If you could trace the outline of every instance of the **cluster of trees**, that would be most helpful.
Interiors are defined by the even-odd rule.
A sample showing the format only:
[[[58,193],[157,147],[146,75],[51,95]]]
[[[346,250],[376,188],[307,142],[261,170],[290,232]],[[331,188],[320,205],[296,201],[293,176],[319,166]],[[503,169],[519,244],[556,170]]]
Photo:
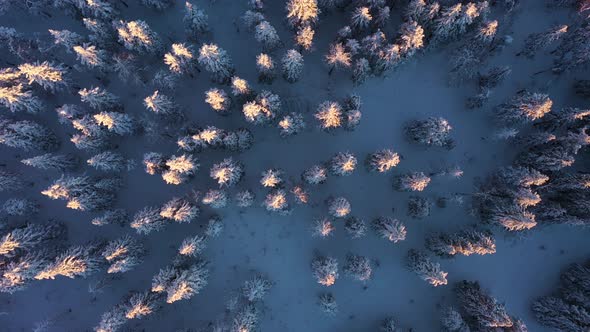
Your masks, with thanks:
[[[168,184],[178,185],[187,182],[195,173],[199,169],[200,165],[197,158],[188,154],[183,154],[179,156],[172,156],[168,158],[164,157],[162,154],[154,152],[151,152],[144,154],[143,163],[146,173],[151,175],[160,174],[163,180]]]
[[[553,295],[543,297],[533,302],[532,309],[538,321],[543,325],[561,331],[583,332],[590,329],[590,261],[583,263],[575,263],[570,266],[561,274],[559,288]]]
[[[200,215],[200,210],[195,204],[184,198],[174,197],[160,208],[154,207],[146,207],[135,213],[130,223],[131,227],[141,234],[148,234],[154,231],[160,231],[166,226],[168,222],[185,223],[190,223]]]
[[[63,176],[53,182],[53,184],[40,193],[51,199],[67,200],[66,206],[71,209],[83,211],[98,211],[107,209],[112,206],[121,185],[121,180],[117,178],[106,177],[102,178],[85,176]]]
[[[121,273],[129,271],[141,263],[145,252],[142,244],[131,237],[127,236],[107,242],[101,241],[95,241],[82,245],[73,246],[63,249],[66,230],[64,224],[54,223],[45,224],[34,224],[14,225],[5,232],[0,239],[0,292],[12,293],[24,289],[34,280],[54,279],[60,276],[71,278],[86,277],[101,270],[105,269],[107,273]]]

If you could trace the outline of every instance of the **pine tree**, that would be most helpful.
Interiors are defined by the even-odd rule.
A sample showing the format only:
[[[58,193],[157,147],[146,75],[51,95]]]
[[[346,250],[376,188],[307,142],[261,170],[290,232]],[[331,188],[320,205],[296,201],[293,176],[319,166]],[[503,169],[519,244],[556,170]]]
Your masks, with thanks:
[[[251,10],[248,10],[242,15],[241,20],[242,22],[246,27],[249,31],[251,31],[261,22],[265,20],[265,19],[264,15],[260,12]]]
[[[95,332],[116,332],[120,330],[123,325],[127,322],[125,315],[125,307],[118,305],[103,314],[99,323],[94,329]]]
[[[476,40],[485,45],[490,45],[495,39],[498,27],[498,20],[492,20],[494,21],[484,22],[478,29],[475,36]]]
[[[473,319],[481,326],[490,328],[499,327],[511,327],[514,323],[506,311],[504,305],[498,303],[496,299],[492,297],[483,290],[481,288],[478,282],[462,281],[456,285],[454,290],[464,312]]]
[[[427,187],[431,180],[431,179],[422,172],[412,172],[397,176],[394,181],[394,188],[400,191],[423,191]]]
[[[262,21],[256,25],[255,30],[255,39],[263,46],[263,50],[267,52],[273,51],[281,45],[280,38],[275,28],[267,21]]]
[[[304,50],[309,51],[312,49],[313,45],[313,41],[315,34],[315,33],[314,29],[310,26],[303,26],[298,29],[296,34],[295,37],[295,42],[300,48]]]
[[[409,57],[413,56],[418,50],[424,47],[424,30],[416,21],[410,21],[403,24],[400,28],[400,32],[401,36],[399,38],[400,51],[404,56]]]
[[[290,214],[291,210],[287,198],[285,191],[282,189],[273,189],[270,193],[266,195],[263,205],[267,211],[279,213],[277,214],[281,215],[286,215]]]
[[[232,92],[233,96],[238,97],[245,99],[247,99],[252,95],[253,91],[249,84],[246,80],[241,78],[237,76],[233,76],[231,80],[231,82]]]
[[[110,3],[105,0],[92,0],[91,2],[87,1],[84,3],[79,3],[78,5],[80,10],[86,15],[104,19],[108,20],[112,20],[115,16],[119,15],[117,9]]]
[[[366,82],[366,80],[370,77],[371,73],[371,69],[369,61],[365,58],[360,58],[355,61],[353,68],[352,80],[355,85],[360,85]]]
[[[203,44],[200,49],[198,58],[198,62],[203,68],[211,74],[214,81],[222,84],[229,82],[235,70],[234,69],[231,59],[225,50],[214,44]]]
[[[194,50],[192,46],[181,43],[176,43],[171,45],[171,51],[165,54],[164,55],[164,63],[168,66],[170,71],[174,74],[187,74],[191,75],[195,69],[195,61]]]
[[[351,174],[356,169],[357,161],[356,157],[352,154],[348,152],[341,152],[334,155],[331,159],[329,163],[330,172],[335,175],[340,176],[347,176]]]
[[[332,235],[335,230],[335,228],[333,222],[330,218],[326,218],[324,217],[322,218],[316,218],[313,220],[312,231],[312,236],[317,237],[326,238]]]
[[[408,215],[413,218],[421,219],[429,216],[432,204],[427,198],[415,196],[411,196],[408,201]]]
[[[164,117],[168,117],[172,118],[181,116],[181,112],[179,107],[171,98],[166,95],[162,94],[156,89],[153,94],[144,98],[144,105],[148,110]]]
[[[541,118],[551,111],[553,103],[548,95],[540,93],[533,93],[525,91],[510,99],[509,101],[498,106],[496,110],[496,116],[498,121],[508,123],[524,123],[534,121]]]
[[[185,15],[183,19],[186,29],[187,34],[195,39],[199,35],[205,33],[209,31],[208,16],[204,11],[196,7],[193,3],[186,1],[185,4]]]
[[[251,206],[254,202],[255,198],[255,194],[250,190],[244,190],[237,193],[236,193],[235,197],[236,205],[241,208],[246,208]]]
[[[41,247],[49,241],[61,237],[64,233],[65,229],[62,224],[50,223],[46,225],[32,224],[27,224],[22,227],[13,229],[0,238],[0,255],[2,255],[10,258],[18,256],[24,252],[30,252],[36,248]]]
[[[21,160],[22,164],[33,167],[43,170],[55,170],[63,172],[75,169],[78,165],[78,160],[76,156],[71,154],[65,154],[47,153],[38,156]]]
[[[257,274],[253,279],[245,281],[242,291],[244,297],[250,302],[260,301],[265,297],[268,292],[272,287],[272,283],[267,279]]]
[[[404,224],[400,222],[396,219],[389,217],[378,217],[372,221],[372,226],[375,232],[382,237],[394,243],[405,240],[407,232]]]
[[[125,309],[125,317],[128,319],[141,319],[153,313],[159,309],[158,298],[156,294],[148,292],[136,292],[131,295],[124,305]]]
[[[338,306],[336,302],[335,297],[330,293],[324,293],[318,296],[318,305],[321,311],[328,316],[332,317],[336,315],[338,312]]]
[[[399,164],[401,158],[398,154],[389,149],[383,149],[368,155],[365,163],[369,171],[377,172],[382,173],[386,173]]]
[[[196,236],[185,238],[181,244],[180,249],[179,247],[178,253],[185,256],[196,257],[205,249],[206,245],[206,237],[201,235],[196,235]]]
[[[318,7],[317,0],[289,0],[286,6],[287,18],[291,26],[295,27],[300,26],[311,25],[317,21],[320,11]]]
[[[68,83],[66,77],[66,68],[62,65],[56,65],[45,60],[44,62],[26,63],[18,66],[18,69],[23,76],[28,80],[27,84],[37,83],[43,88],[50,91],[55,92],[67,87]]]
[[[154,32],[151,29],[146,22],[141,20],[131,21],[126,22],[121,20],[113,23],[118,33],[119,41],[123,44],[126,49],[142,54],[149,53],[147,54],[159,53],[162,49],[162,44],[158,35]]]
[[[327,201],[329,214],[337,218],[342,218],[347,216],[351,211],[351,206],[347,199],[343,197],[337,197],[335,198],[329,198]]]
[[[0,192],[7,191],[17,191],[23,188],[25,184],[22,179],[22,176],[19,174],[3,170],[0,169]]]
[[[326,101],[321,103],[318,107],[316,112],[314,116],[320,123],[320,127],[324,130],[328,131],[337,128],[342,127],[344,123],[342,106],[338,102]]]
[[[256,124],[265,124],[274,119],[281,111],[281,101],[279,96],[267,90],[264,90],[257,95],[255,101],[248,102],[243,105],[242,111],[247,121]]]
[[[259,309],[253,304],[249,303],[242,307],[236,314],[231,324],[230,332],[250,331],[254,331],[257,329],[259,322]]]
[[[220,163],[214,164],[210,171],[210,177],[218,182],[221,187],[227,186],[228,187],[234,186],[240,181],[244,174],[244,169],[243,165],[239,162],[234,161],[232,158],[226,158]]]
[[[178,223],[190,223],[200,215],[200,209],[196,206],[185,199],[175,197],[163,205],[159,213],[161,217],[171,220]]]
[[[62,276],[70,278],[82,277],[86,277],[96,272],[101,268],[102,262],[98,251],[100,248],[96,245],[91,244],[84,246],[77,246],[71,247],[55,258],[54,262],[50,263],[41,270],[34,278],[38,280],[49,279],[54,279],[58,276]]]
[[[120,102],[118,97],[111,93],[101,88],[97,87],[94,87],[90,89],[85,88],[78,91],[81,101],[88,104],[92,108],[99,111],[104,111],[116,109],[120,107]]]
[[[48,31],[54,39],[54,44],[63,46],[68,53],[72,53],[72,50],[75,45],[81,45],[83,42],[83,37],[77,33],[67,30],[55,30],[49,29]]]
[[[328,173],[327,169],[321,165],[314,165],[303,172],[301,177],[305,183],[312,185],[322,184],[326,181]]]
[[[91,33],[88,38],[91,44],[93,44],[105,49],[109,49],[112,48],[116,41],[114,29],[104,21],[88,18],[83,18],[82,21],[87,30]]]
[[[223,208],[227,205],[228,199],[227,193],[223,190],[209,189],[205,194],[201,200],[203,204],[208,205],[215,209]]]
[[[218,114],[222,115],[226,115],[230,114],[231,100],[225,91],[217,88],[213,88],[205,91],[205,102],[210,105],[211,108]]]
[[[346,260],[344,267],[344,272],[356,280],[361,281],[366,281],[370,279],[372,274],[371,260],[368,258],[363,256],[348,254]]]
[[[145,207],[134,215],[130,224],[131,228],[135,229],[138,233],[146,235],[154,231],[159,231],[164,228],[166,222],[165,218],[160,215],[160,210],[156,207]]]
[[[189,178],[193,176],[198,169],[200,165],[197,158],[186,154],[178,156],[173,156],[166,161],[165,163],[167,170],[162,173],[162,178],[167,184],[171,184],[178,185],[188,181]]]
[[[209,272],[206,261],[200,261],[186,268],[172,268],[170,267],[164,270],[160,270],[160,273],[154,277],[152,285],[152,291],[157,292],[166,292],[167,296],[166,301],[168,303],[173,303],[185,299],[189,299],[198,294],[208,283]]]
[[[510,75],[512,70],[507,66],[496,66],[489,69],[487,73],[479,75],[479,85],[481,90],[487,89],[491,89],[496,87],[504,81],[508,75]]]
[[[1,209],[3,211],[7,214],[11,216],[32,216],[38,213],[39,209],[38,204],[32,201],[27,199],[13,198],[6,200]]]
[[[132,160],[128,160],[121,154],[117,152],[110,151],[106,151],[93,156],[87,160],[87,164],[93,167],[98,170],[108,172],[119,172],[132,170],[134,168],[134,164]]]
[[[422,279],[435,287],[448,284],[448,283],[446,278],[448,274],[440,269],[440,264],[432,262],[428,256],[422,252],[412,249],[408,252],[406,260],[407,268],[411,271],[415,273]]]
[[[336,43],[330,45],[329,53],[325,56],[325,60],[329,67],[330,68],[329,73],[331,74],[334,69],[339,68],[349,68],[352,64],[352,54],[346,50],[345,46],[341,43]]]
[[[443,315],[441,318],[441,322],[446,331],[451,332],[470,332],[470,328],[464,320],[460,313],[452,307],[449,307],[444,310]]]
[[[448,147],[452,146],[453,142],[449,135],[452,128],[446,119],[431,117],[425,120],[416,120],[411,122],[406,125],[405,130],[407,138],[411,141],[422,145],[433,146]]]
[[[12,112],[25,112],[34,114],[39,112],[44,107],[40,99],[33,95],[32,91],[25,89],[21,83],[10,86],[0,86],[0,105],[8,109]]]
[[[274,62],[270,55],[262,53],[257,56],[256,65],[257,63],[257,69],[259,74],[258,81],[269,84],[273,81],[276,75],[275,72],[275,67]]]
[[[95,119],[96,123],[104,127],[109,131],[121,136],[125,136],[133,134],[135,132],[136,126],[134,121],[128,114],[116,112],[102,112],[97,114],[92,117]]]
[[[280,136],[284,138],[290,136],[297,135],[305,129],[306,125],[304,121],[303,117],[300,113],[294,112],[290,112],[292,113],[286,115],[278,122],[278,126],[280,129]]]
[[[549,30],[542,33],[534,33],[527,36],[523,50],[516,55],[523,55],[529,58],[533,58],[537,52],[545,48],[555,41],[559,40],[562,36],[568,32],[568,25],[559,25],[551,28]]]
[[[262,176],[260,182],[260,183],[263,187],[270,188],[275,188],[281,186],[283,183],[283,171],[279,169],[269,169],[262,172]]]
[[[373,17],[370,11],[369,7],[358,7],[354,9],[351,18],[351,22],[350,26],[357,31],[362,31],[368,29],[371,24]]]
[[[25,120],[19,121],[12,121],[0,118],[0,143],[9,147],[22,149],[26,151],[36,150],[45,151],[50,151],[56,149],[59,145],[58,137],[47,128],[37,123]]]
[[[123,209],[116,209],[112,210],[108,210],[101,215],[91,220],[91,224],[98,226],[102,226],[106,225],[115,224],[123,226],[129,222],[129,216],[127,212]]]
[[[365,236],[367,227],[364,220],[357,217],[352,216],[352,217],[347,218],[345,222],[345,229],[349,236],[353,239],[358,239]]]
[[[11,294],[17,291],[23,290],[33,281],[35,276],[47,265],[48,256],[42,252],[36,252],[34,253],[27,253],[7,262],[2,268],[0,272],[0,293],[7,293]]]
[[[84,65],[92,69],[97,69],[101,71],[107,71],[109,63],[106,51],[99,49],[95,46],[88,43],[85,43],[81,45],[75,45],[73,48],[74,53],[76,53],[77,59],[79,61]]]
[[[324,286],[333,286],[339,276],[338,271],[338,263],[336,259],[328,256],[316,256],[311,263],[311,267],[315,278],[318,283]]]
[[[473,254],[481,255],[492,254],[496,252],[496,247],[494,239],[490,231],[479,231],[470,229],[450,234],[433,234],[427,237],[426,242],[426,247],[435,254],[444,257],[451,257],[459,254],[462,255],[469,256]]]
[[[109,242],[102,252],[103,258],[110,264],[107,270],[107,273],[123,273],[131,270],[142,262],[142,257],[145,252],[143,245],[128,235]]]
[[[303,56],[297,51],[293,49],[287,51],[285,55],[282,59],[282,66],[283,76],[289,83],[293,83],[299,80],[302,74],[303,66]]]

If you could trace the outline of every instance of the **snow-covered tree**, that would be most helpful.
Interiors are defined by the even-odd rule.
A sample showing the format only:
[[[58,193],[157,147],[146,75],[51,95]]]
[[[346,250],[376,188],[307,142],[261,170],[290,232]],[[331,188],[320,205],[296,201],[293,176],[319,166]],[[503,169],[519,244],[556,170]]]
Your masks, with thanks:
[[[161,11],[173,5],[174,1],[172,0],[141,0],[141,4],[147,7],[148,7]]]
[[[449,234],[442,233],[438,234],[432,234],[426,238],[426,247],[435,254],[444,257],[451,257],[457,255],[463,255],[468,256],[474,254],[480,255],[493,254],[496,252],[496,248],[495,241],[490,231],[481,231],[470,229],[455,233]]]
[[[254,36],[257,41],[263,46],[264,51],[270,52],[278,48],[281,44],[280,38],[276,30],[269,22],[264,20],[260,22],[260,23],[256,25],[255,30]]]
[[[201,201],[203,204],[208,205],[215,209],[223,208],[227,205],[228,199],[227,193],[224,190],[210,189],[204,195]]]
[[[87,164],[93,167],[98,170],[108,172],[119,172],[132,170],[135,166],[133,160],[126,159],[123,155],[117,152],[111,151],[106,151],[93,156],[87,160]]]
[[[291,112],[280,119],[278,123],[278,127],[280,128],[280,136],[284,138],[285,137],[296,135],[303,131],[305,129],[306,125],[302,115],[296,112]]]
[[[117,112],[102,112],[94,115],[93,117],[96,123],[104,127],[109,131],[121,136],[132,135],[135,131],[136,125],[133,119],[128,114]]]
[[[205,92],[205,102],[210,105],[210,106],[217,114],[224,115],[228,115],[230,112],[231,104],[231,100],[225,91],[221,89],[215,88],[211,88]]]
[[[162,49],[162,44],[158,35],[153,31],[151,29],[146,22],[141,20],[129,21],[128,22],[120,20],[114,22],[114,26],[118,33],[119,41],[123,44],[125,48],[131,51],[135,51],[142,54],[146,53],[151,54],[160,52]]]
[[[478,41],[485,45],[491,44],[495,39],[498,27],[498,20],[493,20],[488,22],[484,22],[477,30],[475,35],[476,41]]]
[[[120,330],[123,325],[127,322],[127,318],[125,316],[125,309],[123,306],[117,305],[110,310],[104,313],[101,317],[99,324],[94,329],[95,332],[116,332]]]
[[[282,189],[274,189],[269,193],[267,194],[263,203],[264,208],[271,212],[276,212],[280,215],[288,215],[291,211],[287,198],[286,192]]]
[[[371,69],[369,61],[365,58],[360,58],[355,61],[353,68],[352,78],[354,85],[360,85],[364,83],[370,77],[371,73]]]
[[[204,11],[200,9],[192,3],[186,0],[185,5],[185,15],[183,19],[186,29],[187,34],[195,39],[199,35],[205,33],[209,31],[208,16]]]
[[[250,207],[254,203],[255,195],[251,190],[243,190],[237,193],[236,193],[235,197],[236,205],[241,208],[245,208]]]
[[[373,17],[370,11],[370,7],[363,6],[361,7],[356,7],[352,13],[350,26],[357,31],[362,31],[368,29],[371,24]]]
[[[82,44],[73,46],[73,50],[76,55],[78,61],[79,61],[84,65],[92,69],[97,69],[101,71],[107,71],[109,68],[109,62],[108,57],[106,51],[99,49],[94,45],[87,43]]]
[[[411,196],[408,201],[408,216],[419,219],[427,217],[430,215],[430,211],[432,204],[427,198],[416,196]]]
[[[389,217],[379,217],[374,219],[372,223],[372,227],[377,234],[386,239],[394,243],[405,240],[407,232],[405,225],[396,219]]]
[[[33,167],[43,170],[56,170],[62,172],[75,169],[78,165],[78,160],[76,156],[71,154],[46,153],[41,155],[21,160],[22,164]]]
[[[435,146],[451,148],[454,144],[452,139],[449,136],[452,127],[446,119],[438,117],[430,117],[424,120],[415,120],[408,123],[405,127],[405,132],[408,139],[412,142],[428,146]]]
[[[448,282],[446,278],[449,273],[442,271],[439,264],[431,261],[429,257],[424,253],[417,250],[412,249],[408,251],[406,259],[406,265],[409,270],[415,273],[422,279],[430,284],[435,287],[448,284]]]
[[[330,45],[329,53],[325,55],[325,60],[329,67],[330,68],[329,73],[331,74],[334,69],[339,68],[349,68],[352,64],[352,54],[346,50],[345,46],[341,43],[336,43]]]
[[[463,318],[459,312],[452,307],[447,307],[443,312],[441,319],[441,323],[445,331],[452,332],[470,332],[470,328]]]
[[[48,257],[42,252],[37,252],[33,253],[28,253],[21,255],[15,259],[6,262],[0,271],[0,293],[7,293],[11,294],[17,291],[23,290],[33,281],[35,276],[46,266]]]
[[[311,267],[315,278],[318,283],[324,286],[330,286],[334,285],[336,281],[339,276],[338,269],[338,263],[336,259],[332,257],[324,256],[316,256],[311,263]]]
[[[182,43],[174,43],[171,47],[171,51],[164,54],[164,62],[168,67],[171,73],[176,74],[192,74],[195,69],[195,58],[193,46]]]
[[[319,165],[313,165],[313,166],[304,171],[301,176],[304,182],[311,185],[315,185],[323,183],[326,181],[328,172],[325,166]]]
[[[468,316],[476,321],[480,326],[490,328],[512,327],[513,322],[506,310],[506,308],[494,298],[485,292],[480,286],[478,282],[462,281],[456,285],[454,290],[463,310]]]
[[[270,55],[264,53],[260,53],[256,59],[257,69],[259,74],[258,78],[260,82],[271,84],[274,79],[276,75],[275,72],[275,68],[274,61]]]
[[[183,183],[187,181],[198,169],[200,165],[197,158],[186,154],[178,156],[173,156],[166,161],[165,163],[167,170],[162,173],[162,177],[167,184],[171,184],[178,185]]]
[[[394,180],[394,188],[401,191],[423,191],[427,187],[431,180],[430,177],[426,176],[423,172],[412,172],[397,176]]]
[[[118,97],[102,88],[98,87],[94,87],[89,89],[85,88],[78,91],[78,93],[82,102],[88,104],[92,108],[96,110],[102,111],[106,111],[115,109],[120,107],[120,102]]]
[[[23,188],[25,183],[24,182],[21,175],[16,173],[0,169],[0,192],[7,191],[17,191]]]
[[[321,217],[323,218],[316,218],[313,220],[312,229],[312,236],[317,237],[325,238],[331,236],[335,229],[335,227],[333,224],[332,220],[329,218]]]
[[[418,50],[424,47],[424,30],[416,21],[410,21],[403,24],[400,28],[400,32],[399,43],[401,52],[404,56],[409,57],[413,56]]]
[[[27,199],[15,198],[11,198],[6,201],[2,206],[1,210],[7,214],[11,216],[32,216],[38,213],[39,209],[38,204],[32,201]]]
[[[357,217],[352,216],[352,217],[347,218],[345,222],[345,229],[348,235],[353,239],[357,239],[365,236],[367,228],[366,224],[364,220]]]
[[[224,228],[224,225],[220,216],[216,215],[215,215],[211,217],[210,217],[207,224],[207,227],[205,231],[205,235],[209,238],[216,238],[220,236]]]
[[[271,288],[272,284],[269,280],[259,275],[257,275],[252,279],[245,282],[242,288],[242,293],[249,302],[253,302],[262,300],[266,295]]]
[[[535,33],[531,34],[525,39],[525,43],[522,51],[516,55],[523,55],[529,58],[533,58],[537,52],[545,48],[555,41],[559,40],[562,36],[568,32],[568,25],[558,25],[552,27],[548,30],[544,32],[540,33]]]
[[[320,127],[324,130],[328,131],[337,128],[342,127],[344,122],[343,115],[342,107],[339,103],[331,101],[326,101],[321,103],[318,107],[316,112],[314,116],[320,123]]]
[[[264,15],[260,12],[258,11],[248,10],[241,16],[241,20],[248,30],[251,31],[261,22],[265,20],[265,19]]]
[[[152,285],[152,292],[161,293],[165,292],[167,294],[166,301],[168,303],[173,303],[180,300],[189,299],[198,294],[208,283],[209,272],[206,261],[199,261],[198,262],[186,268],[168,267],[160,270],[160,272],[153,278]]]
[[[66,29],[62,30],[57,30],[49,29],[48,31],[54,39],[54,44],[63,46],[68,53],[72,53],[73,47],[77,45],[81,45],[85,39],[77,33]]]
[[[211,74],[214,81],[220,83],[225,83],[229,82],[234,72],[233,62],[225,50],[214,44],[203,44],[199,50],[198,63],[207,71]]]
[[[398,154],[389,149],[383,149],[373,153],[372,153],[367,156],[365,164],[369,170],[374,172],[385,173],[389,171],[398,165],[401,159]]]
[[[104,259],[110,264],[107,269],[107,273],[123,273],[131,270],[142,262],[142,257],[145,252],[143,245],[141,243],[127,235],[123,237],[109,242],[101,253]]]
[[[200,209],[196,206],[190,202],[185,199],[181,198],[175,197],[163,205],[159,212],[160,216],[169,220],[179,223],[189,223],[195,219],[200,215]]]
[[[67,72],[64,66],[60,64],[57,65],[46,61],[43,62],[27,63],[19,65],[18,68],[19,72],[28,80],[27,84],[31,85],[33,83],[39,84],[43,88],[53,92],[58,91],[66,87],[68,83],[66,76]]]
[[[337,218],[341,218],[345,217],[350,214],[351,210],[351,206],[347,199],[343,197],[337,197],[333,198],[329,198],[327,201],[329,214]]]
[[[22,149],[26,151],[36,150],[45,151],[50,151],[56,149],[59,145],[58,137],[47,128],[37,123],[25,120],[19,121],[12,121],[0,118],[0,144],[3,144],[9,147]]]
[[[298,29],[295,36],[295,42],[300,48],[304,50],[309,51],[312,49],[314,36],[315,36],[315,32],[313,28],[312,27],[308,25],[309,26],[305,26],[298,28]]]
[[[98,271],[101,267],[103,263],[100,256],[99,250],[99,246],[93,244],[89,244],[84,246],[77,246],[71,247],[56,257],[54,261],[45,266],[34,278],[38,280],[49,279],[54,279],[58,276],[62,276],[70,278],[82,277],[86,277]]]
[[[318,16],[320,12],[318,7],[317,0],[289,0],[286,5],[287,17],[288,21],[293,27],[309,25],[314,24],[318,20]]]
[[[101,215],[91,220],[91,224],[97,226],[101,226],[113,224],[120,225],[122,226],[129,222],[129,216],[126,210],[122,209],[116,209],[112,210],[108,210]]]
[[[244,169],[243,165],[239,162],[235,161],[231,158],[226,158],[221,162],[213,165],[210,171],[210,177],[218,182],[221,188],[225,186],[230,187],[236,185],[240,181],[244,174]]]
[[[204,250],[206,246],[206,242],[207,238],[202,235],[196,235],[194,236],[185,238],[181,244],[180,248],[178,249],[178,253],[185,256],[196,257]]]
[[[325,314],[331,317],[336,315],[338,312],[338,306],[334,296],[330,293],[323,293],[318,296],[318,301],[317,303],[321,311]]]
[[[153,94],[144,98],[143,102],[145,107],[150,111],[162,116],[167,117],[179,117],[181,113],[178,105],[171,98],[166,95],[162,94],[156,89]]]
[[[15,257],[25,252],[30,252],[37,247],[41,247],[46,243],[63,235],[65,230],[64,225],[55,223],[49,223],[45,225],[35,224],[27,224],[22,227],[12,229],[0,238],[0,255],[10,258]]]
[[[264,187],[271,188],[275,188],[280,186],[283,182],[283,171],[279,169],[269,169],[262,172],[262,176],[260,182],[260,184]]]
[[[551,111],[553,103],[547,94],[539,93],[533,93],[525,91],[517,95],[507,102],[497,106],[495,115],[498,120],[505,123],[517,124],[522,123],[531,122],[541,118]]]
[[[282,59],[282,68],[283,76],[288,82],[293,83],[299,80],[302,74],[303,66],[303,56],[297,51],[293,49],[288,50]]]
[[[370,259],[364,256],[350,254],[347,255],[345,264],[343,268],[344,272],[356,280],[361,281],[366,281],[370,279],[372,274],[372,268]]]
[[[99,20],[90,18],[83,18],[82,20],[85,27],[90,33],[88,38],[91,44],[97,45],[102,48],[108,49],[112,48],[116,41],[115,31],[109,24],[104,21]]]
[[[158,302],[159,299],[157,295],[153,293],[145,291],[146,292],[134,292],[124,304],[125,312],[125,317],[128,319],[140,319],[149,315],[153,313],[158,310],[159,306]]]
[[[342,176],[347,176],[351,174],[356,169],[357,161],[356,157],[352,154],[348,152],[339,152],[333,156],[330,160],[329,165],[330,172],[335,175]]]
[[[107,20],[111,20],[120,13],[118,11],[113,4],[105,0],[87,0],[83,2],[74,3],[82,12],[82,13],[90,16],[99,18]]]
[[[279,96],[267,90],[264,90],[256,96],[255,100],[248,102],[243,105],[242,111],[247,121],[256,124],[264,124],[274,119],[281,111],[281,101]]]
[[[43,108],[43,104],[40,99],[33,95],[32,91],[25,89],[21,83],[10,86],[0,86],[0,105],[9,109],[12,113],[19,112],[38,113]]]
[[[130,224],[131,227],[136,230],[139,234],[143,234],[147,235],[153,231],[159,231],[164,228],[166,222],[165,218],[161,216],[159,208],[155,207],[145,207],[139,211],[134,215]]]

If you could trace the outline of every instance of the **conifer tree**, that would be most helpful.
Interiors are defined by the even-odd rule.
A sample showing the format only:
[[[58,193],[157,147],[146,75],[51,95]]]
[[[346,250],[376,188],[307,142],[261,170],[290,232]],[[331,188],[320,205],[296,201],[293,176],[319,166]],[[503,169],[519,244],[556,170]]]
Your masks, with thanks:
[[[277,213],[280,215],[288,215],[291,211],[287,198],[285,191],[282,189],[273,189],[270,193],[266,195],[263,205],[268,211]]]
[[[383,149],[371,154],[367,156],[365,164],[369,170],[374,172],[385,173],[389,171],[398,165],[400,161],[400,156],[396,153],[389,149]]]
[[[145,207],[134,215],[130,224],[131,228],[135,229],[138,233],[146,235],[154,231],[159,231],[164,228],[166,223],[165,218],[160,215],[160,209],[153,207]]]
[[[241,179],[244,174],[244,169],[243,165],[239,162],[234,161],[232,158],[226,158],[221,162],[213,165],[210,171],[210,175],[212,179],[216,180],[221,187],[227,186],[230,187],[236,185]]]
[[[269,84],[273,81],[276,75],[274,61],[269,54],[262,53],[257,56],[256,62],[259,75],[258,80],[261,82]]]
[[[107,273],[123,273],[131,270],[142,262],[142,257],[145,252],[143,245],[129,236],[124,236],[124,237],[111,241],[107,244],[102,253],[103,258],[110,264],[107,269]]]
[[[435,287],[448,284],[448,282],[446,278],[448,274],[440,269],[440,265],[431,261],[429,257],[423,252],[412,249],[413,250],[408,251],[406,262],[408,269],[415,273],[422,279]]]
[[[334,155],[331,159],[329,165],[330,170],[332,174],[340,176],[347,176],[351,174],[356,169],[357,161],[356,157],[352,154],[348,152],[341,152]]]
[[[0,86],[0,104],[12,112],[25,112],[34,114],[39,112],[42,109],[43,105],[40,99],[33,95],[32,91],[25,89],[21,83],[10,86]]]
[[[22,149],[26,151],[36,150],[43,151],[50,151],[56,149],[59,145],[58,137],[47,128],[37,123],[25,120],[19,121],[12,121],[0,118],[0,143],[9,147]]]
[[[468,316],[476,321],[480,326],[489,328],[506,327],[511,327],[514,323],[506,311],[506,308],[483,290],[481,288],[478,282],[462,281],[455,286],[455,292],[463,310]]]
[[[78,160],[76,156],[69,154],[46,153],[41,155],[21,160],[21,162],[25,165],[37,168],[43,170],[55,170],[63,172],[75,169],[78,165]]]
[[[212,75],[213,80],[218,83],[228,83],[235,70],[231,59],[225,50],[214,44],[203,44],[200,49],[197,60],[200,66],[201,66]]]
[[[389,217],[378,217],[372,221],[372,226],[375,232],[382,237],[394,243],[405,240],[407,232],[404,224],[400,222],[396,219]]]
[[[358,239],[365,236],[367,227],[365,222],[364,220],[357,217],[352,216],[352,217],[347,218],[345,222],[345,229],[349,236],[353,239]]]
[[[210,105],[210,106],[217,114],[224,115],[228,115],[230,112],[231,100],[225,91],[220,89],[214,88],[210,88],[212,89],[207,90],[205,94],[205,102]]]
[[[168,67],[170,71],[174,74],[187,74],[191,75],[195,69],[195,58],[194,51],[192,46],[181,43],[172,44],[170,52],[164,54],[164,62]]]
[[[371,261],[369,258],[362,256],[349,254],[347,256],[345,264],[343,269],[345,273],[351,276],[356,280],[361,281],[366,281],[370,279],[372,274],[372,270]]]
[[[283,76],[289,83],[293,83],[299,80],[302,74],[303,66],[303,56],[297,51],[293,49],[287,51],[285,55],[282,59],[282,66]]]
[[[440,233],[442,234],[433,234],[426,238],[426,247],[435,254],[442,257],[451,257],[459,254],[467,256],[474,254],[481,255],[492,254],[496,252],[496,247],[494,239],[489,231],[479,231],[470,229],[450,234]]]
[[[431,180],[431,179],[422,172],[412,172],[398,176],[394,180],[394,188],[401,191],[423,191],[427,187]]]
[[[119,39],[126,49],[143,54],[147,53],[150,54],[159,53],[162,49],[162,45],[159,36],[153,31],[151,29],[146,22],[141,20],[129,21],[127,22],[122,20],[114,22],[114,26],[117,31]]]
[[[209,31],[208,16],[205,12],[197,7],[192,3],[186,0],[185,5],[185,15],[183,19],[186,29],[188,35],[195,38],[201,34],[205,33]]]
[[[267,21],[262,21],[256,25],[255,30],[255,39],[263,46],[263,50],[267,52],[273,51],[281,45],[280,37],[279,37],[277,32],[275,28]]]
[[[453,144],[453,140],[449,136],[452,127],[447,120],[443,118],[430,117],[424,120],[415,120],[408,123],[405,128],[407,138],[412,142],[428,146],[434,146],[452,148]]]
[[[311,263],[311,267],[315,278],[318,283],[324,286],[333,286],[339,276],[338,271],[338,263],[336,259],[332,257],[326,256],[316,256]]]

